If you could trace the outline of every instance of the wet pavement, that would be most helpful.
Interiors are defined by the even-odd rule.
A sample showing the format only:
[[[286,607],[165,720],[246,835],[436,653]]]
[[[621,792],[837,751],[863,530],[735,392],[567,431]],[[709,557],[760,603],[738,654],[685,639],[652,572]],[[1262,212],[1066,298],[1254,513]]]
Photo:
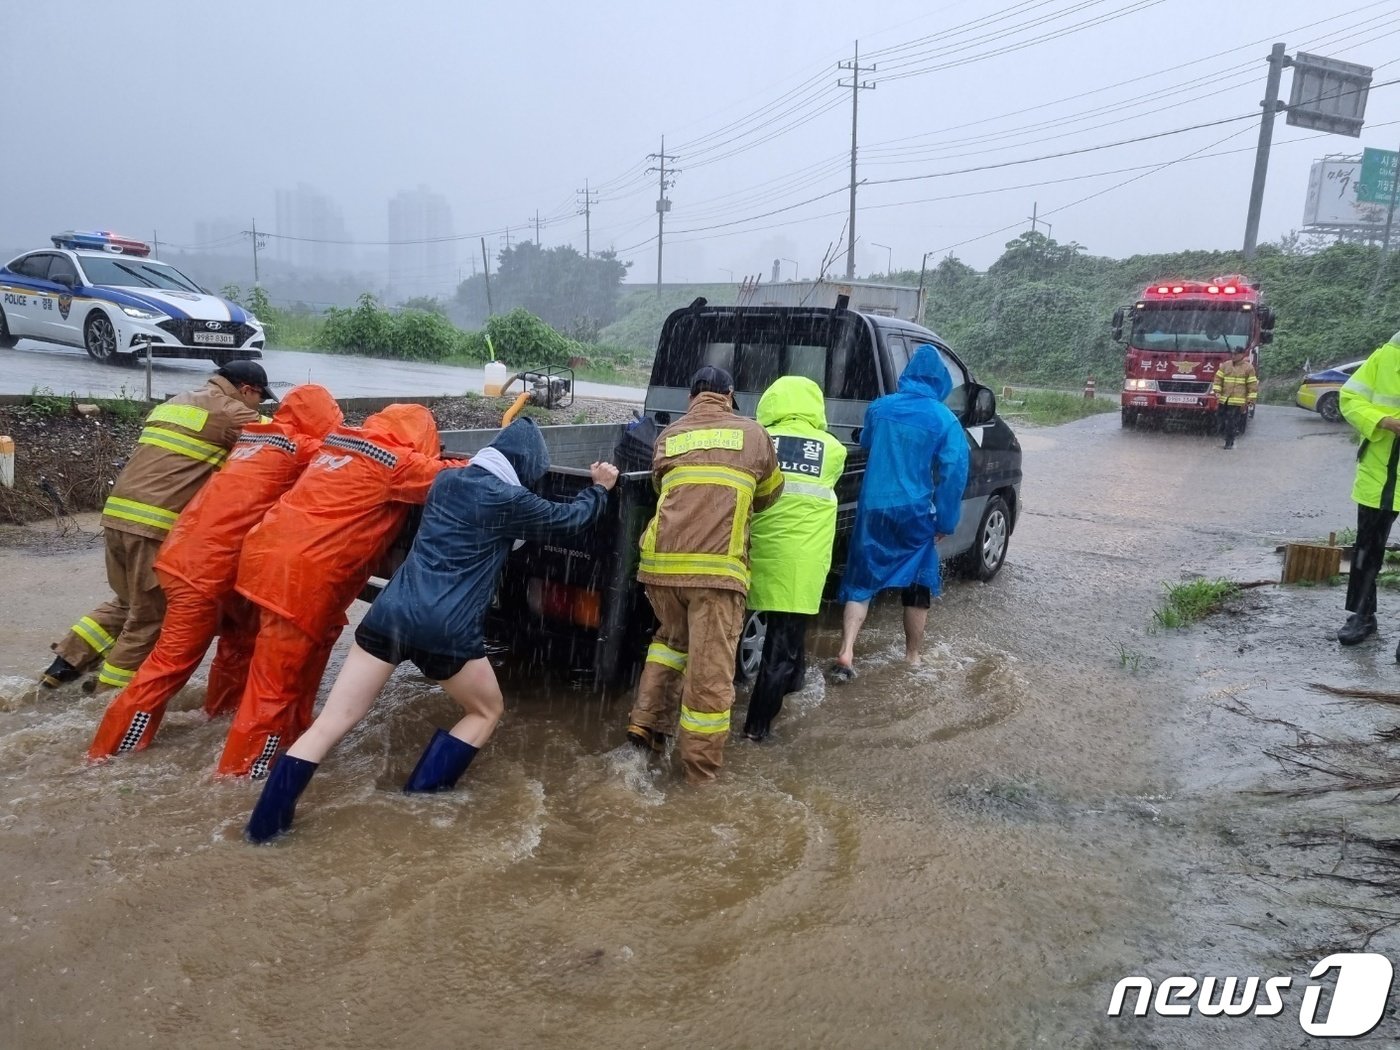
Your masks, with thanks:
[[[1330,703],[1305,689],[1309,681],[1400,689],[1393,653],[1400,598],[1382,593],[1383,639],[1341,652],[1330,636],[1342,619],[1340,589],[1258,587],[1206,623],[1182,632],[1152,629],[1163,586],[1199,574],[1251,581],[1278,576],[1277,541],[1321,537],[1352,524],[1350,432],[1297,409],[1264,407],[1233,452],[1203,434],[1120,431],[1116,415],[1023,432],[1025,505],[1004,571],[988,585],[953,582],[931,613],[925,666],[902,666],[898,602],[877,606],[857,652],[861,678],[829,688],[813,670],[762,746],[731,740],[721,783],[700,791],[620,746],[628,695],[597,695],[521,673],[506,682],[507,719],[454,794],[409,798],[397,790],[433,729],[455,718],[440,691],[402,670],[369,718],[326,763],[303,799],[292,836],[260,850],[238,841],[256,787],[210,782],[225,726],[201,721],[199,684],[188,688],[150,751],[89,770],[81,758],[103,704],[71,692],[38,696],[27,684],[52,637],[104,595],[100,546],[46,555],[0,548],[10,631],[0,642],[0,912],[0,1043],[19,1047],[260,1046],[1016,1047],[1303,1047],[1295,997],[1280,1017],[1105,1018],[1114,983],[1131,974],[1305,975],[1315,960],[1384,923],[1349,907],[1390,908],[1364,886],[1308,878],[1336,858],[1284,845],[1298,828],[1385,826],[1375,793],[1296,801],[1250,792],[1305,783],[1266,753],[1319,737],[1343,743],[1398,720],[1381,709]],[[835,654],[838,617],[828,610],[809,644],[819,665]],[[1371,951],[1400,951],[1393,928],[1366,938]],[[1396,1037],[1393,1007],[1374,1044]]]
[[[314,382],[329,388],[337,398],[460,395],[468,391],[480,392],[484,386],[481,366],[467,367],[270,349],[262,360],[275,393],[298,383]],[[96,397],[144,397],[146,392],[146,364],[104,365],[93,360],[82,350],[24,340],[11,350],[0,349],[0,394],[29,394],[37,388],[57,393]],[[154,359],[151,368],[151,392],[157,399],[192,388],[215,367],[210,361]],[[642,390],[580,380],[575,382],[575,393],[582,397],[613,398],[641,401]]]

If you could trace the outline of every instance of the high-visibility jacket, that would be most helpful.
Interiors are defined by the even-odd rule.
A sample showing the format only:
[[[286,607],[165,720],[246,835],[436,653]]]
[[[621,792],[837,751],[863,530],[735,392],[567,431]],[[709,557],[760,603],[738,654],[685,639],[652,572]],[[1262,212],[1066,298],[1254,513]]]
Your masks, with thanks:
[[[105,503],[101,523],[104,528],[164,540],[185,507],[213,473],[222,465],[244,425],[259,421],[259,414],[236,398],[237,387],[222,376],[214,376],[199,390],[177,395],[150,411],[134,450]]]
[[[160,572],[181,579],[210,600],[220,600],[234,588],[244,538],[277,501],[290,488],[319,449],[322,439],[344,421],[341,411],[329,390],[309,384],[295,387],[285,395],[270,422],[245,425],[224,467],[203,487],[185,509],[162,547],[154,566]]]
[[[638,580],[644,583],[680,587],[708,587],[746,592],[749,584],[749,537],[751,516],[770,507],[782,493],[783,479],[771,441],[761,424],[735,414],[726,395],[704,391],[692,400],[688,413],[658,434],[653,460],[653,480],[659,494],[656,512],[642,535]]]
[[[236,589],[251,601],[295,624],[306,635],[319,639],[332,624],[343,621],[344,612],[368,580],[372,566],[380,560],[402,528],[411,504],[422,504],[437,473],[451,464],[439,458],[440,441],[433,417],[424,406],[395,404],[369,417],[362,428],[340,426],[326,436],[319,451],[297,481],[247,536],[240,561]]]
[[[1216,372],[1213,384],[1213,390],[1219,404],[1227,406],[1243,406],[1256,403],[1258,394],[1258,377],[1254,368],[1246,358],[1237,364],[1232,360],[1220,365]]]
[[[1352,499],[1358,504],[1376,509],[1400,510],[1400,501],[1397,497],[1397,470],[1400,466],[1400,442],[1395,434],[1379,426],[1383,418],[1400,418],[1400,331],[1374,351],[1341,388],[1339,402],[1342,414],[1359,433],[1363,443],[1358,452]]]
[[[848,451],[835,436],[827,432],[823,393],[816,383],[807,377],[785,376],[775,381],[763,394],[757,406],[757,419],[770,433],[784,482],[781,498],[766,512],[754,519],[751,529],[752,576],[747,605],[756,610],[812,614],[818,611],[831,560],[838,506],[835,486],[844,471]]]

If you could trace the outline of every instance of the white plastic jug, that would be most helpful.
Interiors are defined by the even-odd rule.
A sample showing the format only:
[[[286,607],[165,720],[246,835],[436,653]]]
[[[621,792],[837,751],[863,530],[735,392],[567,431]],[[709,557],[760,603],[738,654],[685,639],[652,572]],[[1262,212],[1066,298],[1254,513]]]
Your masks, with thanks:
[[[509,377],[509,370],[504,363],[497,361],[487,363],[484,367],[484,395],[490,397],[501,396],[503,388]]]

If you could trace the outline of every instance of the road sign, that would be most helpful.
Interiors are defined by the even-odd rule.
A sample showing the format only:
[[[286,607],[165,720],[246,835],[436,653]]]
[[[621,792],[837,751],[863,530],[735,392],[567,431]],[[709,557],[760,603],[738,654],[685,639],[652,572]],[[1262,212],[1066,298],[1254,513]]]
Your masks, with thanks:
[[[1287,124],[1358,138],[1364,122],[1365,107],[1373,70],[1369,67],[1299,52],[1292,59],[1294,72],[1287,112]]]
[[[1303,224],[1308,227],[1319,226],[1333,228],[1367,229],[1377,232],[1385,225],[1388,199],[1383,203],[1361,201],[1357,198],[1362,162],[1354,158],[1329,158],[1315,161],[1311,170]]]
[[[1360,202],[1389,204],[1394,191],[1394,184],[1400,163],[1400,152],[1366,148],[1363,152],[1356,192],[1356,199]]]

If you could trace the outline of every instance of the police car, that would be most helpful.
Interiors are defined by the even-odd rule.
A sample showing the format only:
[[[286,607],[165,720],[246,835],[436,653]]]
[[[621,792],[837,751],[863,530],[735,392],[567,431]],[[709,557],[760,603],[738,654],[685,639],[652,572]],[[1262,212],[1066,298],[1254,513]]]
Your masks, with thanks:
[[[222,364],[234,359],[260,359],[266,336],[257,318],[237,304],[206,291],[176,268],[151,258],[149,245],[105,231],[69,232],[52,236],[53,248],[24,253],[0,268],[0,347],[11,348],[20,338],[84,348],[95,360],[114,364],[144,355],[147,342],[154,357],[207,358]]]

